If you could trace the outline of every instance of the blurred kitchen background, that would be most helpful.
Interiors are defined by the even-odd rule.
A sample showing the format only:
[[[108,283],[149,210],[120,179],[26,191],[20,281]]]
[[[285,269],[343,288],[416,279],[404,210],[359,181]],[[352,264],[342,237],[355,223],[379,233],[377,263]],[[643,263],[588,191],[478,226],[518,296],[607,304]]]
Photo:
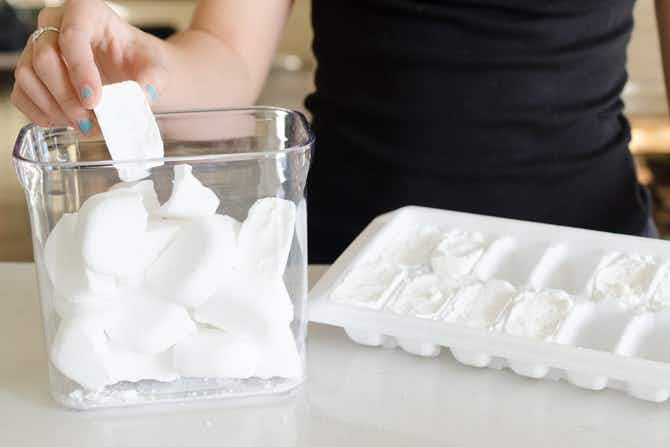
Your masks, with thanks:
[[[651,188],[655,205],[655,218],[663,237],[670,237],[670,120],[668,116],[654,12],[654,0],[638,0],[635,9],[635,28],[629,50],[629,81],[624,93],[627,113],[633,128],[633,139],[631,147],[637,161],[640,180]],[[26,41],[23,35],[16,43],[7,38],[10,24],[0,21],[0,153],[4,147],[4,155],[0,155],[0,261],[28,261],[32,259],[32,253],[27,212],[21,187],[18,182],[11,161],[11,149],[20,127],[26,123],[25,118],[11,106],[9,96],[13,81],[13,68],[17,59],[20,45]],[[303,99],[313,88],[312,77],[315,64],[311,53],[310,0],[295,0],[292,14],[286,28],[266,86],[259,99],[258,104],[283,106],[303,110]],[[158,36],[166,36],[187,26],[195,4],[195,0],[118,0],[113,4],[119,14],[135,25]],[[42,6],[58,4],[58,1],[31,0],[0,0],[0,9],[12,7],[27,33],[33,29],[37,12]]]

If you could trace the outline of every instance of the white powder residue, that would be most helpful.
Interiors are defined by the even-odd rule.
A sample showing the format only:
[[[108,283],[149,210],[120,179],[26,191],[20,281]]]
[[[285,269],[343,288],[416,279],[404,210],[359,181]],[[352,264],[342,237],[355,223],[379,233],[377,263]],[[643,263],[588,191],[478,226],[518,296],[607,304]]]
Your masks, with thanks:
[[[568,294],[561,290],[546,289],[539,291],[526,291],[520,294],[510,312],[504,327],[505,332],[509,334],[543,340],[551,338],[557,331],[572,307],[572,300]]]
[[[443,234],[437,227],[430,226],[426,227],[420,227],[416,226],[408,231],[393,244],[383,256],[386,261],[404,268],[417,268],[427,264],[431,253],[439,242]]]
[[[353,269],[331,295],[332,300],[338,302],[376,309],[380,309],[406,276],[405,272],[400,268],[384,262],[359,265]]]
[[[591,281],[592,299],[598,301],[606,299],[616,299],[623,307],[632,308],[641,304],[649,287],[655,272],[657,263],[653,257],[649,256],[621,254],[612,258],[596,271]]]
[[[445,321],[463,324],[469,327],[478,328],[489,328],[493,326],[501,314],[514,297],[516,290],[510,283],[500,280],[491,280],[483,283],[479,282],[464,286],[457,294],[449,311],[445,318]]]
[[[423,318],[433,318],[454,293],[453,289],[446,287],[440,283],[440,279],[436,275],[430,274],[425,274],[412,279],[402,290],[398,296],[389,305],[389,309],[395,313],[402,315],[408,315]]]
[[[434,272],[440,277],[456,279],[462,278],[471,272],[485,250],[486,242],[486,238],[482,233],[476,232],[470,232],[457,229],[447,232],[432,253],[430,261]]]

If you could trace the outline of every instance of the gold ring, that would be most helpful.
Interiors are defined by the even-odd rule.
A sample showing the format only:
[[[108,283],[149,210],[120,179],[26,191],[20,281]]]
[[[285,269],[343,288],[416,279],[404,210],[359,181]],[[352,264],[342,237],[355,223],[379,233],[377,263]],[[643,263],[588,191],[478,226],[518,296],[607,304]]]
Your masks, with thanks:
[[[44,26],[46,27],[41,27],[35,30],[31,35],[31,40],[34,44],[40,36],[46,32],[52,31],[53,32],[60,33],[60,31],[57,27],[51,26]]]

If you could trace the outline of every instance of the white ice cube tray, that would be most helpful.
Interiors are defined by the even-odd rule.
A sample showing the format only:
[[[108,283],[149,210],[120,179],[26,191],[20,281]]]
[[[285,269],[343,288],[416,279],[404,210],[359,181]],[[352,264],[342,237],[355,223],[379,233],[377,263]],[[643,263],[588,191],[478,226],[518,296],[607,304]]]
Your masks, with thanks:
[[[666,401],[670,395],[670,309],[653,297],[662,292],[663,280],[670,276],[670,243],[665,241],[419,207],[406,207],[378,217],[363,231],[319,281],[310,293],[309,320],[341,327],[354,342],[369,346],[398,347],[412,354],[428,357],[437,356],[443,347],[449,348],[458,362],[477,367],[508,368],[521,375],[534,378],[564,379],[579,387],[594,390],[609,388],[621,389],[635,397],[656,402]],[[451,282],[454,292],[441,303],[434,303],[435,312],[423,314],[398,314],[397,298],[412,279],[431,272],[430,253],[437,243],[435,239],[417,242],[404,258],[397,248],[408,235],[436,230],[440,233],[455,229],[482,233],[487,240],[484,251],[466,277]],[[505,324],[521,292],[535,290],[563,290],[571,297],[572,304],[551,333],[541,339],[510,335],[504,331]],[[616,298],[593,300],[592,287],[594,274],[617,254],[652,256],[654,265],[643,285],[642,298],[636,306]],[[464,283],[504,280],[516,288],[515,296],[491,325],[483,328],[473,328],[457,322],[447,322]],[[349,297],[358,286],[361,294],[346,302],[333,299],[334,292],[346,281],[354,281],[357,269],[378,265],[379,284],[358,281],[346,290]],[[382,270],[390,259],[402,260],[398,276]]]

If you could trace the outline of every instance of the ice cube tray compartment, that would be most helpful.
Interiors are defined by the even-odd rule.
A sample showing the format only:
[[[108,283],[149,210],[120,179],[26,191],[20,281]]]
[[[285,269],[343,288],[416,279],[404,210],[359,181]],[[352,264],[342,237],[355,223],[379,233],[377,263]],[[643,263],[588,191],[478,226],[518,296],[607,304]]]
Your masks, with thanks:
[[[458,324],[490,331],[498,330],[501,319],[504,318],[505,312],[512,303],[518,292],[510,283],[500,280],[489,280],[484,282],[477,281],[463,286],[452,298],[441,316],[441,320],[454,324]],[[484,351],[472,351],[451,346],[451,351],[454,357],[460,362],[467,365],[477,367],[486,367],[491,365],[494,357]]]
[[[517,238],[503,237],[496,240],[488,249],[477,267],[477,275],[481,280],[497,279],[506,281],[517,286],[532,285],[532,275],[542,263],[543,258],[551,254],[551,245],[544,242],[531,243],[527,244]]]
[[[637,253],[611,252],[604,256],[588,283],[586,293],[588,297],[595,301],[600,301],[610,299],[616,301],[619,305],[631,310],[645,308],[649,306],[649,297],[654,279],[657,275],[660,263],[658,258],[650,255],[641,255]]]
[[[625,329],[633,317],[632,312],[623,308],[612,300],[595,302],[585,299],[580,302],[576,303],[571,312],[567,317],[557,337],[557,341],[578,347],[608,352],[614,352],[621,339]],[[592,390],[601,390],[608,386],[609,376],[601,374],[596,375],[570,371],[566,371],[566,380],[579,387]]]
[[[448,284],[443,284],[437,276],[432,274],[423,274],[419,275],[412,275],[404,280],[394,295],[386,304],[385,310],[400,315],[412,316],[418,318],[434,319],[439,317],[452,300],[456,291],[452,285]]]
[[[670,246],[667,242],[549,225],[417,207],[407,207],[379,217],[370,224],[326,273],[311,292],[310,320],[343,327],[353,341],[370,346],[398,348],[415,355],[430,357],[438,355],[447,348],[458,362],[475,367],[508,368],[521,375],[536,378],[564,379],[577,386],[592,390],[607,388],[621,389],[636,397],[657,402],[666,400],[670,394],[670,352],[663,349],[663,341],[670,338],[670,308],[654,303],[653,296],[667,283],[670,288]],[[455,229],[483,233],[487,242],[469,274],[447,282],[456,290],[437,306],[432,300],[428,309],[440,308],[438,312],[419,315],[415,312],[396,312],[393,306],[404,287],[414,279],[433,274],[430,261],[430,245],[439,243],[440,235]],[[335,302],[329,297],[352,269],[370,262],[392,262],[394,258],[400,260],[406,276],[382,307],[375,310]],[[544,341],[506,334],[504,326],[519,295],[527,291],[534,293],[549,289],[562,290],[571,298],[571,307],[561,318],[555,332]],[[636,254],[653,257],[652,279],[643,283],[643,299],[639,306],[627,306],[615,296],[600,301],[592,299],[593,276],[616,257]],[[515,298],[504,309],[495,324],[479,329],[448,321],[463,287],[490,281],[508,281],[515,289]],[[392,257],[383,253],[409,231],[414,232],[422,228],[429,228],[414,246],[404,242],[414,256],[406,256],[396,249]]]
[[[655,311],[670,309],[670,261],[664,261],[658,268],[650,286],[647,300],[649,309]]]
[[[670,363],[670,350],[668,350],[668,342],[670,338],[670,310],[664,310],[656,313],[646,312],[634,317],[625,328],[619,344],[616,349],[617,353],[623,356],[635,357],[655,362]],[[670,386],[655,386],[633,381],[627,385],[627,390],[630,394],[643,399],[658,402],[666,401],[670,396]]]
[[[360,264],[347,273],[331,296],[334,301],[376,310],[382,309],[403,285],[407,276],[406,271],[384,262]]]
[[[667,348],[670,341],[670,310],[666,310],[656,313],[647,312],[636,316],[629,322],[624,331],[619,344],[616,349],[617,353],[624,356],[632,356],[658,362],[670,363],[670,349]]]
[[[572,311],[566,319],[557,338],[562,342],[579,347],[610,352],[614,351],[627,325],[633,317],[632,313],[611,300],[600,302],[587,301],[585,300],[576,304]]]
[[[564,290],[572,295],[578,295],[584,292],[588,283],[597,267],[601,262],[607,251],[596,249],[590,249],[577,246],[570,244],[557,244],[552,247],[553,249],[550,255],[546,257],[544,267],[536,275],[535,281],[540,287],[554,289],[560,289]]]

